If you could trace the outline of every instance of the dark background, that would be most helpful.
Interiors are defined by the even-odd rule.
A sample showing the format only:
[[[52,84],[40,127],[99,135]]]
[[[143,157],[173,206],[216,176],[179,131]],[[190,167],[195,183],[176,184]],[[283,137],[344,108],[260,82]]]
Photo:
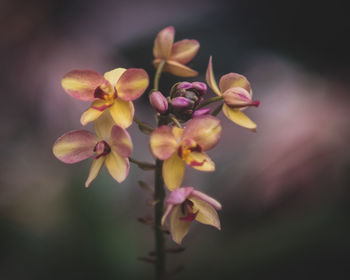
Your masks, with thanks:
[[[201,50],[189,65],[200,72],[199,78],[189,80],[203,80],[209,56],[213,55],[214,69],[217,78],[230,71],[245,74],[251,82],[255,98],[261,99],[261,107],[247,110],[247,114],[258,124],[258,132],[254,134],[229,122],[221,115],[224,131],[221,142],[209,153],[216,163],[216,173],[202,173],[187,169],[184,184],[195,186],[221,201],[224,209],[220,212],[222,232],[199,224],[193,225],[184,242],[184,253],[168,256],[169,273],[184,265],[184,270],[172,279],[349,279],[350,228],[349,223],[350,202],[349,107],[349,27],[348,10],[338,1],[321,2],[317,1],[184,1],[107,1],[52,1],[36,0],[32,1],[0,1],[0,85],[1,89],[0,248],[0,279],[152,279],[152,265],[138,261],[136,257],[145,256],[153,249],[152,229],[137,222],[137,218],[151,215],[151,209],[146,202],[149,198],[137,185],[137,179],[143,179],[152,184],[152,174],[132,167],[129,177],[123,184],[117,184],[104,170],[88,190],[83,187],[90,161],[70,166],[61,163],[51,154],[52,145],[56,138],[68,130],[80,129],[79,116],[89,105],[74,99],[64,93],[60,86],[60,78],[71,69],[93,69],[102,73],[117,67],[144,67],[152,78],[155,72],[151,65],[153,41],[159,31],[170,24],[176,28],[176,41],[187,38],[200,40]],[[134,157],[143,160],[153,160],[146,144],[148,140],[134,125],[129,129],[135,145]],[[135,102],[136,116],[149,122],[155,121],[146,96]],[[171,84],[183,79],[164,74],[160,88],[166,94]],[[176,247],[169,238],[168,247]]]

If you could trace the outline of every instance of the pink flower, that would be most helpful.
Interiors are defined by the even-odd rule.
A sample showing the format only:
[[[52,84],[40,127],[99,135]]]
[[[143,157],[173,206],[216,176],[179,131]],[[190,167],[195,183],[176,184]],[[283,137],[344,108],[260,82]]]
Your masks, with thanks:
[[[224,103],[222,110],[226,117],[237,124],[241,126],[249,129],[256,132],[256,124],[241,111],[250,106],[258,107],[261,101],[253,101],[252,96],[252,92],[250,84],[248,80],[242,75],[235,73],[230,73],[225,75],[220,78],[219,87],[216,82],[213,71],[212,62],[212,57],[210,57],[208,66],[206,74],[206,80],[209,86],[218,96],[222,96]]]
[[[147,73],[143,69],[129,68],[131,69],[117,68],[102,75],[94,71],[88,70],[73,70],[66,74],[62,79],[62,86],[64,90],[74,98],[85,101],[93,101],[92,105],[83,113],[80,120],[82,125],[84,125],[95,120],[101,116],[104,111],[108,109],[115,123],[123,128],[127,128],[132,124],[134,113],[134,107],[132,101],[140,97],[148,87],[149,83],[149,78]]]
[[[120,183],[125,180],[129,172],[129,162],[128,158],[132,151],[133,147],[130,136],[126,130],[120,126],[114,124],[113,120],[108,113],[104,113],[94,124],[94,126],[97,136],[86,130],[74,130],[64,134],[55,141],[53,148],[53,153],[58,159],[65,163],[72,164],[86,159],[90,157],[94,159],[92,163],[88,177],[85,184],[86,188],[96,178],[103,164],[105,164],[111,176]]]
[[[193,77],[198,75],[197,71],[194,70],[184,65],[192,60],[197,53],[200,46],[198,41],[185,39],[174,43],[174,39],[175,31],[174,27],[170,26],[165,28],[159,32],[154,42],[154,46],[153,50],[154,58],[153,63],[157,68],[161,61],[165,61],[165,66],[163,70],[165,72],[169,72],[174,75],[184,77]]]
[[[176,243],[180,244],[188,232],[192,221],[195,220],[203,224],[210,225],[220,230],[221,228],[220,221],[216,210],[221,210],[222,206],[218,201],[207,195],[201,192],[196,190],[192,187],[182,187],[171,192],[167,200],[167,207],[162,219],[162,224],[164,224],[167,217],[170,215],[170,231],[173,239]]]
[[[184,129],[176,127],[171,127],[163,125],[152,132],[150,140],[150,144],[151,150],[154,156],[161,160],[164,160],[162,172],[165,184],[171,190],[178,188],[181,184],[184,176],[186,164],[200,171],[215,171],[215,164],[205,152],[215,147],[219,140],[221,135],[222,128],[218,119],[209,115],[197,117],[189,121]]]

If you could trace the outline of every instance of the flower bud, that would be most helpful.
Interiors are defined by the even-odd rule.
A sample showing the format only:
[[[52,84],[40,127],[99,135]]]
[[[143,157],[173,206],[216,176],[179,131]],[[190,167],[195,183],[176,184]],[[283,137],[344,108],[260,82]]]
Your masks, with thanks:
[[[200,95],[204,95],[206,93],[207,89],[207,85],[205,83],[201,82],[193,82],[192,85],[193,88],[197,90]]]
[[[185,97],[177,97],[171,100],[171,106],[177,109],[187,108],[192,107],[192,106],[194,103],[193,101]]]
[[[153,91],[149,97],[149,100],[153,108],[159,113],[165,113],[168,109],[168,103],[166,99],[162,94],[162,93],[158,91]]]
[[[192,88],[192,83],[188,82],[182,82],[178,84],[176,88],[178,89],[176,90],[186,90]]]
[[[209,114],[210,112],[210,108],[202,108],[197,110],[193,113],[193,117],[197,117]]]
[[[239,87],[233,87],[228,90],[222,94],[225,104],[232,108],[244,108],[248,106],[253,106],[258,107],[260,103],[261,102],[257,100],[255,101],[252,100],[252,96],[250,92],[249,93],[246,89]]]

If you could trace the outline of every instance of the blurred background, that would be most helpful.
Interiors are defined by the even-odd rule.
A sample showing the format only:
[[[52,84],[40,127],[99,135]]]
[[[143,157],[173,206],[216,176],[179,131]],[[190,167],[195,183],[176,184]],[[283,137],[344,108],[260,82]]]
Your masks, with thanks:
[[[195,80],[203,81],[209,56],[213,55],[214,70],[217,78],[229,72],[245,74],[251,82],[256,100],[261,100],[261,107],[248,109],[247,113],[258,125],[258,133],[252,133],[228,121],[220,114],[224,128],[221,142],[210,154],[218,166],[215,173],[201,173],[187,168],[184,184],[195,186],[222,202],[224,208],[220,213],[222,232],[194,223],[184,242],[186,251],[168,256],[169,274],[181,270],[173,279],[350,279],[350,224],[350,153],[348,148],[350,132],[349,51],[349,22],[347,10],[338,1],[326,2],[306,1],[212,0],[142,1],[42,0],[18,1],[0,0],[0,82],[2,102],[1,108],[0,229],[0,279],[54,279],[153,279],[153,266],[136,259],[146,255],[154,247],[152,229],[137,222],[138,217],[151,217],[153,209],[146,204],[150,196],[138,187],[137,180],[143,179],[152,185],[152,173],[132,167],[129,177],[123,184],[116,183],[104,170],[87,190],[83,185],[88,173],[89,161],[69,166],[59,162],[52,154],[52,143],[62,134],[73,129],[80,129],[79,118],[88,105],[65,94],[60,85],[61,76],[72,69],[93,69],[102,73],[117,67],[144,67],[153,79],[152,55],[153,39],[162,28],[172,24],[176,29],[176,41],[187,38],[200,40],[201,45],[198,55],[189,65],[201,73]],[[153,160],[147,146],[147,138],[133,125],[129,130],[135,145],[134,157],[141,160]],[[135,103],[137,118],[155,123],[146,95]],[[164,73],[161,90],[166,93],[172,83],[184,80]],[[167,247],[175,248],[175,244],[168,238]]]

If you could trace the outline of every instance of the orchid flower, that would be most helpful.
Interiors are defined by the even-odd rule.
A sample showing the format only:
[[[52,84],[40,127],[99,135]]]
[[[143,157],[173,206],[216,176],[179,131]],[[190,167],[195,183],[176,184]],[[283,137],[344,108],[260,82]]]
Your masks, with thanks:
[[[188,232],[192,221],[195,220],[203,224],[210,225],[220,230],[221,228],[220,221],[216,210],[221,210],[222,206],[218,201],[207,195],[201,192],[196,190],[192,187],[182,187],[171,192],[167,200],[167,207],[162,219],[162,225],[164,225],[166,219],[170,214],[170,230],[172,238],[176,243],[180,244]]]
[[[198,41],[194,40],[185,39],[174,43],[175,30],[173,26],[168,26],[170,27],[165,28],[159,32],[154,42],[153,54],[155,59],[153,61],[154,66],[157,68],[161,61],[165,61],[165,66],[163,70],[165,72],[169,72],[174,75],[182,77],[193,77],[198,75],[197,71],[194,70],[184,65],[192,60],[197,53],[199,49],[200,45]]]
[[[94,159],[92,163],[88,177],[84,186],[88,187],[98,174],[103,164],[105,164],[110,174],[116,181],[120,183],[125,180],[129,172],[129,162],[128,158],[132,151],[133,147],[130,136],[126,130],[119,125],[115,125],[110,115],[106,111],[94,124],[94,126],[97,136],[86,130],[74,130],[64,134],[55,141],[53,148],[53,153],[58,159],[65,163],[72,164],[86,159],[90,157]]]
[[[134,107],[132,101],[140,97],[148,87],[149,83],[149,78],[147,73],[142,69],[132,68],[128,69],[118,68],[111,71],[107,72],[103,76],[94,71],[88,70],[74,70],[67,73],[62,80],[62,86],[64,90],[74,98],[85,101],[93,101],[92,105],[82,114],[80,121],[83,126],[99,118],[104,111],[109,108],[110,113],[116,124],[124,128],[128,127],[132,124],[134,113]]]
[[[151,150],[154,156],[161,160],[164,160],[162,172],[165,184],[171,191],[177,188],[181,185],[184,175],[186,164],[200,171],[215,171],[215,163],[210,159],[208,155],[204,152],[214,147],[220,139],[222,128],[218,119],[209,115],[205,115],[190,120],[184,129],[177,127],[161,126],[152,132],[150,142]]]
[[[206,74],[206,80],[209,86],[218,96],[223,96],[224,104],[222,109],[226,117],[235,123],[241,126],[249,129],[256,132],[256,124],[247,116],[241,111],[250,106],[258,107],[261,101],[252,101],[252,92],[250,84],[248,80],[242,75],[235,73],[230,73],[225,75],[220,78],[219,88],[215,80],[212,64],[212,57],[210,57],[208,66]]]

